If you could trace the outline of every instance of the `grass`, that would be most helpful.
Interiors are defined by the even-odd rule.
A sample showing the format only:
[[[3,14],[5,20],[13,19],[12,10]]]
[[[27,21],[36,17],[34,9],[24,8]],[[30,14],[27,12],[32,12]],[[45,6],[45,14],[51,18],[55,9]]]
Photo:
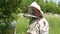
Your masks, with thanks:
[[[45,17],[49,23],[50,27],[49,33],[52,34],[60,34],[60,17],[59,17],[52,15],[45,15]],[[29,22],[28,24],[28,19],[24,17],[20,18],[17,20],[16,26],[16,30],[17,34],[26,34],[27,29],[29,25],[28,26]]]
[[[20,18],[17,20],[16,27],[17,34],[26,34],[26,31],[28,27],[28,19],[23,17],[24,18]]]

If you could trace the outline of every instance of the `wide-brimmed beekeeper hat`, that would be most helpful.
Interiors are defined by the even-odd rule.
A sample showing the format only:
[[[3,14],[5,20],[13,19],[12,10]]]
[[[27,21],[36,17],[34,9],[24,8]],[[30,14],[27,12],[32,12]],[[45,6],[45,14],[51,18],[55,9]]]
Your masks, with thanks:
[[[34,1],[29,7],[31,7],[31,6],[37,8],[43,15],[43,13],[40,6]],[[29,8],[29,9],[30,9],[31,8]]]
[[[42,14],[43,16],[43,13],[40,6],[34,1],[30,6],[29,5],[28,11],[32,12],[34,12],[30,10],[33,9],[31,7],[37,8],[35,10],[39,10],[40,14],[38,14],[38,15]],[[37,11],[37,12],[38,12],[39,11]]]
[[[34,1],[33,3],[30,3],[32,4],[28,7],[28,11],[31,13],[32,13],[34,12],[35,13],[30,15],[28,14],[24,16],[30,17],[34,17],[35,18],[41,16],[43,16],[43,13],[40,6]],[[32,8],[31,9],[31,7],[32,7]],[[33,10],[34,10],[34,11],[33,12]],[[38,15],[38,13],[39,13],[39,14]],[[40,16],[40,14],[41,14],[41,15]]]

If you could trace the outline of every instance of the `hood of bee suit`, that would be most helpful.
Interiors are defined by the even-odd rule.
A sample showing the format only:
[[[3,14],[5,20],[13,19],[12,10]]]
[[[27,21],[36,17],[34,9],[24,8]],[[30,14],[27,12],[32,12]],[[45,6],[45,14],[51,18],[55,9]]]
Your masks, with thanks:
[[[41,13],[43,16],[43,13],[39,5],[34,1],[29,7],[31,7],[31,6],[37,8]],[[32,8],[28,8],[30,9]],[[29,10],[29,11],[30,11],[31,10]]]
[[[24,16],[28,17],[32,18],[30,17],[37,18],[41,18],[42,15],[43,17],[43,13],[39,5],[34,1],[28,8],[28,10],[30,14],[24,14]]]

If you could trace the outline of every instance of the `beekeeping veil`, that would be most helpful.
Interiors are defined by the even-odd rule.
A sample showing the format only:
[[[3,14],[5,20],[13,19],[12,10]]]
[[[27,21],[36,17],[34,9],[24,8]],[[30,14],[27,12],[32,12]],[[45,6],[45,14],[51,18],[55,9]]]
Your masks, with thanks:
[[[39,5],[34,1],[29,7],[28,10],[30,13],[30,14],[35,16],[38,17],[42,18],[43,17],[43,13]]]
[[[30,17],[37,18],[43,18],[43,13],[39,5],[34,1],[28,8],[28,10],[29,14],[24,14],[24,16],[28,17],[32,18]]]

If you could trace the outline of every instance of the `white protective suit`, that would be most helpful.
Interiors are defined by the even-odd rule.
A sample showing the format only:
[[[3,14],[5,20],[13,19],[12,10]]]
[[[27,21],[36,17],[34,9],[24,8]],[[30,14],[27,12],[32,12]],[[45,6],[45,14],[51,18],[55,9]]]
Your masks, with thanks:
[[[28,33],[33,34],[40,34],[38,33],[43,34],[49,34],[49,25],[46,19],[44,17],[39,20],[35,20],[32,24],[29,25],[29,29],[27,31]],[[35,2],[34,2],[29,6],[32,6],[38,9],[38,11],[39,9],[42,14],[44,13],[42,12],[40,6]],[[40,30],[40,32],[37,31]],[[38,25],[37,23],[38,21]],[[38,28],[39,26],[39,30]],[[30,11],[30,10],[29,9],[29,11]]]

